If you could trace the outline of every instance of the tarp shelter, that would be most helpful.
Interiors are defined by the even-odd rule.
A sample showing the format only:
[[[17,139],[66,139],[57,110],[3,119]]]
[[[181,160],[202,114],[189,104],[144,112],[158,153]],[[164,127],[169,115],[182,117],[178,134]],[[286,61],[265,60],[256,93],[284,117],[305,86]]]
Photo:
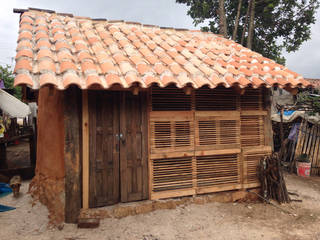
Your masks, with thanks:
[[[0,108],[3,112],[7,114],[12,118],[24,118],[28,116],[31,112],[29,106],[10,94],[5,91],[1,89],[0,90]]]
[[[310,84],[300,75],[232,41],[215,34],[183,29],[166,28],[138,23],[85,18],[46,10],[30,9],[14,11],[21,13],[15,70],[16,74],[15,85],[25,85],[39,91],[37,173],[32,186],[38,186],[42,201],[46,204],[51,212],[51,217],[59,221],[76,222],[80,210],[123,202],[193,195],[221,191],[251,188],[260,186],[256,174],[256,167],[261,156],[271,153],[272,142],[270,112],[269,88],[275,85],[289,90],[298,87],[305,87]]]

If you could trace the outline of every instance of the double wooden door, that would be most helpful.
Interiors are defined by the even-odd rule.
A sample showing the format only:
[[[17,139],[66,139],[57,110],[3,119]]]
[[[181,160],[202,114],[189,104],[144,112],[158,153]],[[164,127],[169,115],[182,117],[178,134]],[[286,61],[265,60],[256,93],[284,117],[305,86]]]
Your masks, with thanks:
[[[147,142],[147,107],[146,94],[142,92],[136,96],[129,92],[101,91],[89,91],[88,98],[89,109],[90,157],[90,172],[89,203],[90,207],[97,207],[114,204],[120,202],[126,202],[147,199],[148,195],[148,159],[147,155],[148,151]]]

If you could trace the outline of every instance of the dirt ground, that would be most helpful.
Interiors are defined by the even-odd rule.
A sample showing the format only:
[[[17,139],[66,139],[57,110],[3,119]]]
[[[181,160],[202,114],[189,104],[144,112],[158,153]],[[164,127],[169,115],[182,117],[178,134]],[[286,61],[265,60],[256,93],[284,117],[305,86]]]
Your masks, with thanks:
[[[16,210],[0,213],[0,240],[15,239],[39,239],[43,240],[52,239],[64,240],[103,239],[151,240],[196,239],[276,239],[294,240],[301,239],[320,239],[320,177],[303,178],[293,175],[286,175],[288,191],[299,194],[299,198],[304,202],[294,202],[279,206],[292,214],[288,214],[273,206],[262,203],[210,203],[202,205],[191,204],[170,210],[159,210],[147,214],[132,216],[120,219],[113,218],[102,220],[98,229],[77,229],[77,225],[65,224],[62,230],[48,228],[47,208],[38,203],[32,207],[30,194],[26,194],[29,182],[24,182],[22,189],[22,196],[16,200],[10,195],[0,199],[0,204],[15,206]]]
[[[21,139],[20,141],[19,139],[19,144],[10,144],[9,147],[8,145],[6,150],[7,152],[7,160],[8,168],[28,167],[29,165],[30,167],[30,153],[29,140],[25,139]]]

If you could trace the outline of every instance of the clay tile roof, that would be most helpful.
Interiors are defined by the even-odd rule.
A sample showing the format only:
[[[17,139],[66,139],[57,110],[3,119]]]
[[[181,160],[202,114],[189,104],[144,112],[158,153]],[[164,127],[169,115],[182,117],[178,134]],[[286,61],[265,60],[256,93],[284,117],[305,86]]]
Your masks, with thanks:
[[[313,85],[315,86],[313,87],[320,88],[320,79],[315,79],[305,78],[306,81],[308,81]]]
[[[21,13],[15,71],[17,74],[14,85],[21,85],[25,84],[36,89],[42,86],[50,84],[60,89],[65,89],[71,84],[75,84],[84,90],[98,84],[101,88],[110,88],[114,84],[127,88],[137,84],[143,87],[150,87],[153,83],[163,87],[173,83],[180,87],[191,85],[196,88],[206,85],[212,88],[222,85],[229,87],[235,84],[241,87],[251,86],[255,88],[262,86],[270,87],[275,84],[281,86],[306,87],[312,84],[300,75],[273,61],[234,42],[216,34],[184,29],[178,29],[139,24],[140,23],[85,18],[43,9],[30,9],[26,10],[17,9],[13,11]]]

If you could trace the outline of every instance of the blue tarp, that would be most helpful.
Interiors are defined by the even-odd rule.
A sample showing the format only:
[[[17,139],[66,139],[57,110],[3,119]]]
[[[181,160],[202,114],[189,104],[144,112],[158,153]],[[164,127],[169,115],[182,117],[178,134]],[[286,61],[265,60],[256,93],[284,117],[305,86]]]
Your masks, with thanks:
[[[296,111],[292,110],[284,110],[284,114],[283,112],[284,116],[290,116]]]
[[[4,183],[0,183],[0,197],[3,197],[13,192],[12,191],[12,190],[8,184]],[[0,212],[11,211],[9,210],[13,210],[16,208],[12,207],[3,205],[0,204]]]
[[[10,188],[9,184],[4,183],[0,183],[0,197],[3,197],[11,193],[12,193],[12,189]]]

